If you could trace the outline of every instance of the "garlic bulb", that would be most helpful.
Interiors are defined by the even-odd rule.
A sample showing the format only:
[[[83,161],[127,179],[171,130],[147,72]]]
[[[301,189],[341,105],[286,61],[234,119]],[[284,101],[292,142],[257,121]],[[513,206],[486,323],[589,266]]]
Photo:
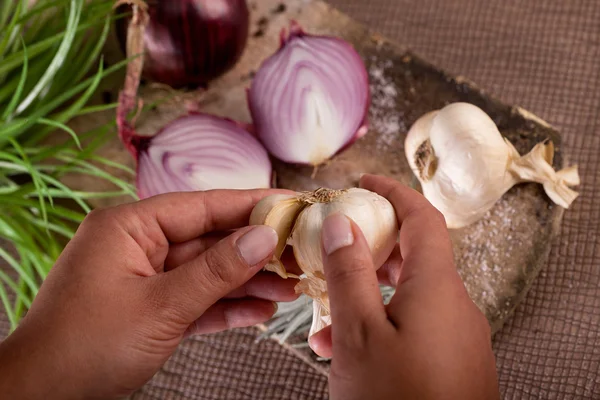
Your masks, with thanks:
[[[321,188],[313,192],[298,193],[294,195],[274,195],[266,197],[255,206],[250,218],[250,224],[265,224],[273,227],[279,235],[279,241],[274,257],[265,269],[276,272],[283,277],[298,277],[287,272],[279,260],[287,243],[292,245],[295,259],[303,273],[296,287],[297,293],[304,293],[313,298],[313,321],[309,334],[313,334],[331,323],[329,303],[323,265],[321,243],[321,232],[323,221],[327,216],[337,213],[342,213],[354,221],[361,229],[371,251],[375,268],[379,268],[387,259],[395,246],[398,235],[397,220],[394,209],[387,199],[367,190],[356,188],[337,190]]]
[[[526,156],[521,156],[511,143],[502,136],[492,119],[482,109],[467,103],[453,103],[441,109],[423,115],[409,130],[405,143],[405,150],[409,165],[421,183],[424,196],[444,215],[449,228],[461,228],[478,220],[513,186],[521,182],[540,182],[551,200],[567,209],[579,194],[568,187],[578,185],[580,181],[576,165],[557,172],[552,168],[554,149],[551,141],[540,142]]]

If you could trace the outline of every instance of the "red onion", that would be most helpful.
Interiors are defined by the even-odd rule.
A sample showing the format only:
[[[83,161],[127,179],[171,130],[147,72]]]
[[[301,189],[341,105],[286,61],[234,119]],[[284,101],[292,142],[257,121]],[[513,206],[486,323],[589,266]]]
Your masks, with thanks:
[[[249,105],[257,134],[270,153],[285,162],[314,165],[322,164],[346,146],[367,132],[366,119],[369,102],[368,74],[361,58],[350,44],[336,37],[315,36],[304,33],[298,25],[293,22],[288,38],[282,31],[281,48],[261,65],[255,76],[248,94]]]
[[[122,134],[122,138],[130,151],[137,161],[137,173],[136,184],[140,199],[168,192],[220,189],[249,189],[270,187],[272,170],[267,153],[257,140],[233,121],[202,113],[195,113],[179,118],[165,126],[153,137],[136,136],[132,130],[125,129]]]
[[[242,54],[247,41],[249,25],[249,12],[245,0],[147,0],[149,20],[144,37],[146,62],[145,60],[144,76],[151,80],[177,87],[202,85],[219,76],[234,66]],[[127,26],[128,20],[119,19],[117,23],[117,33],[123,49],[125,48]],[[140,0],[131,0],[125,2],[140,3]]]
[[[219,189],[237,189],[266,188],[270,187],[272,173],[271,164],[267,153],[258,140],[237,123],[231,120],[197,112],[191,112],[166,125],[155,135],[150,137],[138,135],[135,130],[135,119],[129,122],[128,117],[133,111],[140,111],[141,102],[136,96],[145,59],[138,57],[128,63],[124,87],[119,96],[119,105],[116,117],[120,138],[137,162],[137,186],[139,198],[144,198],[167,192]],[[149,20],[145,5],[137,0],[133,1],[133,16],[127,32],[127,55],[140,54],[144,44],[142,39]]]

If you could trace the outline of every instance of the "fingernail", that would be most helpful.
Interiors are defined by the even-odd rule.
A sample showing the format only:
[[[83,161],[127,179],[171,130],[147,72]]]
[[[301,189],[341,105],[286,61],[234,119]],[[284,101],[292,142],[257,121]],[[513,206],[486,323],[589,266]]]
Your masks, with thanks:
[[[327,217],[323,223],[321,236],[323,247],[327,255],[330,255],[338,249],[352,245],[354,241],[354,237],[349,219],[343,214],[338,213]]]
[[[278,303],[276,302],[271,303],[273,304],[274,310],[273,315],[277,313],[278,309]]]
[[[236,244],[242,257],[249,266],[253,266],[264,260],[266,258],[274,251],[278,241],[278,236],[274,229],[265,225],[259,225],[249,231],[237,240]]]

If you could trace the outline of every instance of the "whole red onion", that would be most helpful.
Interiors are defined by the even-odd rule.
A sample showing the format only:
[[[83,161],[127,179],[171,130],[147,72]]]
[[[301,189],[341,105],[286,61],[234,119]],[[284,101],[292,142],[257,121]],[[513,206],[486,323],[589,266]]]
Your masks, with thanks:
[[[151,80],[166,84],[176,88],[181,87],[202,85],[224,73],[234,66],[241,56],[247,42],[249,26],[249,11],[245,0],[147,0],[149,19],[144,35],[145,57],[143,76]],[[117,32],[123,51],[125,48],[128,19],[121,18],[117,22]],[[118,12],[126,11],[123,5]]]

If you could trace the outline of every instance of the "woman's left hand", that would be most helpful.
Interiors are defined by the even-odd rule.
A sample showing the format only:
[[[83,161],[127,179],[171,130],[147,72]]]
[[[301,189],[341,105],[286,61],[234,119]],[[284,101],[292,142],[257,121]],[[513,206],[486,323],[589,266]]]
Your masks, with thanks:
[[[276,192],[269,190],[241,191],[218,191],[167,194],[134,203],[92,212],[83,222],[43,284],[30,310],[16,331],[0,345],[0,393],[11,399],[62,398],[105,398],[125,395],[142,386],[164,363],[187,334],[216,332],[230,328],[249,326],[268,320],[276,310],[274,301],[289,301],[296,298],[293,279],[284,280],[272,273],[259,272],[271,257],[277,241],[276,231],[266,226],[246,227],[252,207],[263,197]]]

